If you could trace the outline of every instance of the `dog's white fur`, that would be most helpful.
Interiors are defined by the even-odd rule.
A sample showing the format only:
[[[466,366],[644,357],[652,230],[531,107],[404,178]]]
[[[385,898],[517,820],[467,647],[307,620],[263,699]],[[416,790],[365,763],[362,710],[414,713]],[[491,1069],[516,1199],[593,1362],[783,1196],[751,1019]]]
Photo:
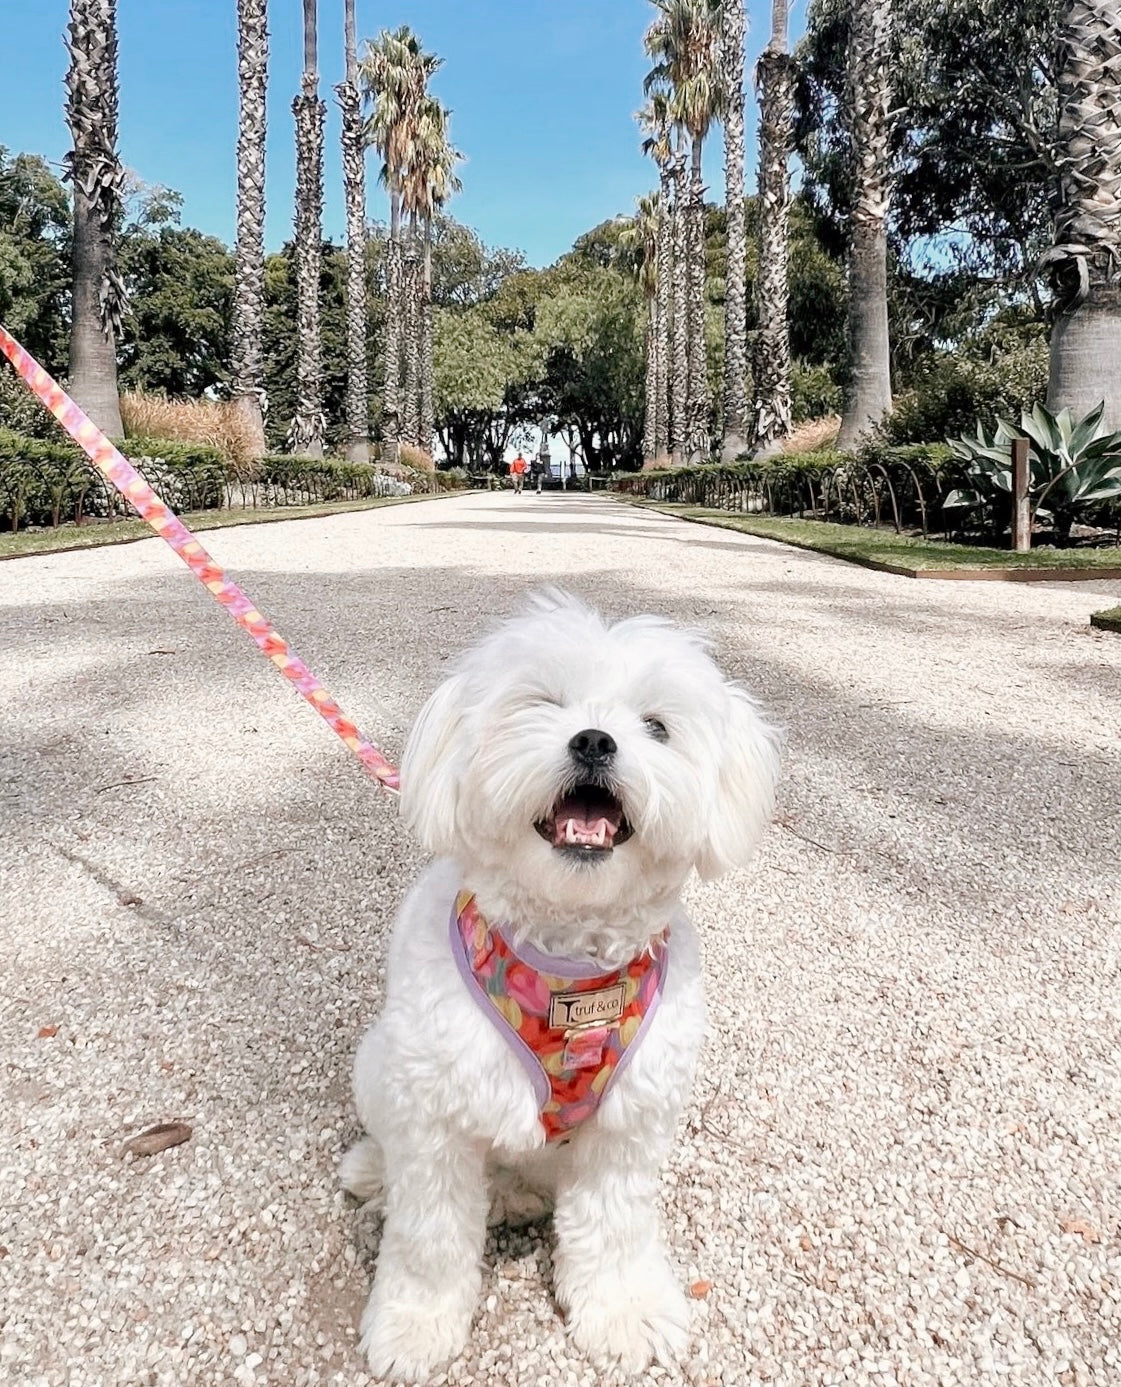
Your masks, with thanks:
[[[656,1210],[659,1174],[690,1087],[705,1024],[696,938],[678,900],[691,869],[711,878],[747,861],[771,816],[779,741],[746,691],[721,676],[702,637],[650,616],[610,624],[571,597],[550,591],[469,651],[422,709],[402,764],[402,812],[426,848],[441,856],[416,883],[399,911],[390,948],[385,1006],[359,1046],[354,1075],[357,1110],[367,1134],[343,1159],[343,1185],[364,1200],[384,1191],[386,1217],[373,1287],[362,1321],[362,1345],[375,1376],[420,1383],[463,1349],[478,1298],[486,1223],[555,1211],[556,1293],[575,1342],[598,1363],[636,1371],[679,1354],[687,1340],[688,1304],[663,1248]],[[549,953],[595,957],[607,968],[634,958],[669,924],[672,950],[662,1001],[640,1045],[593,1117],[564,1144],[547,1146],[527,1073],[459,977],[447,938],[451,906],[461,886],[474,892],[482,915]],[[605,730],[617,744],[612,778],[634,836],[592,862],[573,861],[533,829],[575,779],[567,743],[587,727]],[[653,737],[647,718],[658,718],[669,732],[665,743]]]

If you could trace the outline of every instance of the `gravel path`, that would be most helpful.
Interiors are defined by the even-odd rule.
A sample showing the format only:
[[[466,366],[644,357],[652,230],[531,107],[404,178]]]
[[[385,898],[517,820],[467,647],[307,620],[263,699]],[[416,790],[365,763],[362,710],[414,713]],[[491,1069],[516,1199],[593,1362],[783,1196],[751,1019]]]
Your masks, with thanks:
[[[535,581],[563,581],[618,614],[653,608],[709,628],[728,666],[759,691],[790,730],[778,823],[753,869],[689,893],[705,944],[714,1032],[663,1197],[674,1254],[698,1296],[690,1361],[646,1380],[698,1384],[1114,1387],[1121,1379],[1121,889],[1117,853],[1121,776],[1121,639],[1088,629],[1088,612],[1121,599],[1121,584],[1019,585],[913,582],[589,497],[496,494],[208,535],[209,544],[364,729],[393,751],[444,662]],[[334,1163],[356,1129],[347,1091],[351,1053],[380,1000],[386,923],[418,860],[389,803],[156,539],[140,545],[0,564],[0,1372],[3,1383],[97,1387],[367,1384],[354,1335],[379,1231],[337,1190]],[[491,1240],[484,1298],[469,1351],[440,1382],[592,1387],[597,1375],[568,1348],[550,1299],[548,1229]],[[153,1122],[190,1123],[192,1139],[147,1160],[121,1156],[122,1141]]]

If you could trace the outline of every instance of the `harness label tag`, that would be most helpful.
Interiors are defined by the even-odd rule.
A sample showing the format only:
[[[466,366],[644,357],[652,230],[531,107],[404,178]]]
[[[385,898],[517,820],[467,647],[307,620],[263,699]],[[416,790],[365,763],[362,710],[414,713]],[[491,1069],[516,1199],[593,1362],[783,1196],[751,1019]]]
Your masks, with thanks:
[[[623,1014],[625,1002],[625,983],[620,982],[609,987],[596,990],[555,994],[551,999],[549,1013],[549,1027],[556,1029],[577,1029],[585,1027],[609,1025],[619,1020]]]

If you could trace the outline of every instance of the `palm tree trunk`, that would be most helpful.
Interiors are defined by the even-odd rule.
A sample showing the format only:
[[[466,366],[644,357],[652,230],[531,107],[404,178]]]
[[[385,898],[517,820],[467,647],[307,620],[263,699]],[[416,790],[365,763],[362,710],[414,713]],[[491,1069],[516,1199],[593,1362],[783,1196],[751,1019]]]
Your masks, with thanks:
[[[689,391],[688,249],[687,210],[684,155],[675,155],[673,172],[675,188],[673,223],[674,236],[673,255],[673,334],[671,380],[672,403],[671,416],[671,454],[674,467],[684,465],[688,445],[687,414]]]
[[[788,0],[774,0],[772,7],[772,33],[769,46],[761,56],[756,71],[760,107],[759,158],[760,251],[756,293],[758,327],[753,352],[754,399],[752,445],[755,452],[765,454],[776,450],[791,431],[791,374],[788,313],[789,299],[788,251],[789,195],[789,158],[792,142],[794,110],[794,74],[788,51]]]
[[[725,0],[722,15],[722,66],[727,89],[724,123],[727,242],[727,260],[725,302],[725,343],[722,454],[724,461],[731,461],[746,451],[748,445],[747,356],[746,331],[746,211],[744,197],[745,138],[744,133],[744,65],[745,21],[744,0]]]
[[[403,325],[405,368],[405,395],[402,414],[402,433],[404,441],[412,447],[419,447],[420,339],[420,280],[416,222],[412,217],[406,240],[404,285],[403,294]]]
[[[394,467],[399,460],[400,426],[399,374],[400,368],[402,259],[400,241],[400,193],[393,189],[390,196],[391,206],[390,233],[386,251],[386,294],[385,369],[383,401],[383,455],[386,463]]]
[[[706,461],[709,451],[707,354],[705,335],[705,213],[702,162],[703,139],[696,135],[692,141],[692,152],[688,212],[688,381],[686,456],[691,466]]]
[[[891,411],[890,354],[887,303],[887,254],[886,223],[891,191],[890,152],[890,100],[891,0],[853,0],[847,71],[849,111],[853,146],[855,192],[849,274],[850,307],[848,325],[851,376],[837,447],[850,450]]]
[[[100,429],[114,438],[122,435],[115,350],[124,295],[116,270],[115,237],[121,204],[123,174],[117,152],[118,97],[116,0],[71,0],[68,45],[71,61],[67,76],[67,117],[74,143],[67,159],[68,176],[74,187],[72,255],[72,318],[69,363],[70,393]]]
[[[658,374],[658,359],[657,345],[661,330],[658,320],[658,301],[656,293],[646,299],[647,317],[647,326],[645,342],[645,406],[642,444],[643,464],[644,469],[654,466],[657,453],[656,440],[659,427]]]
[[[670,416],[669,378],[672,307],[673,222],[672,217],[672,173],[667,163],[660,166],[660,191],[656,272],[657,292],[656,385],[657,410],[654,443],[655,461],[660,465],[664,462],[669,450]]]
[[[432,223],[430,218],[425,218],[424,253],[421,310],[421,368],[419,446],[430,458],[434,456],[434,326],[432,296]]]
[[[266,18],[267,0],[238,0],[239,122],[237,148],[237,224],[234,291],[231,330],[232,395],[251,433],[254,451],[263,455],[266,450],[263,420],[264,391],[261,341],[264,312],[264,258],[263,243],[268,39]]]
[[[355,0],[345,0],[344,38],[346,79],[335,88],[342,115],[342,148],[347,230],[346,331],[347,380],[345,456],[352,462],[367,462],[369,457],[367,325],[365,158],[357,74],[355,24]]]
[[[316,0],[303,0],[304,34],[304,67],[301,93],[292,103],[296,134],[297,171],[295,241],[297,292],[297,407],[287,435],[291,452],[312,457],[324,456],[324,424],[322,394],[322,362],[319,295],[322,252],[323,152],[326,105],[318,97]]]
[[[1105,400],[1104,426],[1111,429],[1121,428],[1121,127],[1116,116],[1121,102],[1121,8],[1111,0],[1066,0],[1062,11],[1059,80],[1060,205],[1055,218],[1054,246],[1047,258],[1052,267],[1057,310],[1052,329],[1047,404],[1054,412],[1066,406],[1079,416]]]

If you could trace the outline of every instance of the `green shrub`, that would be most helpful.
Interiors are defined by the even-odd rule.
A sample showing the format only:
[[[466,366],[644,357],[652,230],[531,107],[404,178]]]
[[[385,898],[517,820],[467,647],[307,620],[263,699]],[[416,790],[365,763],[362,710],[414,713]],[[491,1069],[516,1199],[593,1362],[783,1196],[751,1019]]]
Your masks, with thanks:
[[[614,486],[622,492],[661,501],[756,513],[813,515],[818,518],[865,524],[892,524],[899,530],[941,527],[943,497],[961,474],[949,447],[943,444],[894,447],[881,440],[867,444],[858,454],[828,449],[751,461],[637,473],[615,478]]]
[[[130,438],[117,445],[171,510],[179,512],[220,508],[226,501],[231,469],[222,451],[214,445],[151,438]],[[110,496],[109,513],[128,512],[128,505]]]
[[[943,353],[923,361],[913,376],[908,388],[898,395],[893,411],[882,427],[887,441],[898,444],[940,439],[972,431],[978,417],[1017,416],[1046,394],[1048,367],[1048,345],[1045,336],[1014,335],[1010,329],[1000,332],[994,328],[977,344],[979,349],[989,348],[986,358]]]
[[[794,423],[840,414],[843,402],[843,393],[830,368],[825,365],[808,365],[801,362],[794,362],[791,375],[792,418]]]
[[[291,455],[268,455],[259,460],[242,490],[248,492],[248,503],[254,505],[310,505],[343,500],[355,500],[404,494],[413,488],[408,481],[399,481],[372,464],[351,462],[340,458],[315,459]],[[428,474],[424,474],[425,484],[426,491]]]
[[[300,505],[406,494],[411,487],[391,477],[369,464],[356,464],[340,459],[312,459],[284,455],[261,458],[247,478],[215,446],[173,440],[133,438],[117,444],[161,499],[176,513],[221,508],[228,505]],[[37,439],[0,427],[0,521],[13,530],[28,524],[57,526],[62,520],[129,514],[130,507],[111,485],[103,480],[78,447],[60,435],[54,439]]]
[[[4,361],[0,361],[0,429],[9,430],[26,437],[55,441],[60,437],[59,427],[53,416]]]

